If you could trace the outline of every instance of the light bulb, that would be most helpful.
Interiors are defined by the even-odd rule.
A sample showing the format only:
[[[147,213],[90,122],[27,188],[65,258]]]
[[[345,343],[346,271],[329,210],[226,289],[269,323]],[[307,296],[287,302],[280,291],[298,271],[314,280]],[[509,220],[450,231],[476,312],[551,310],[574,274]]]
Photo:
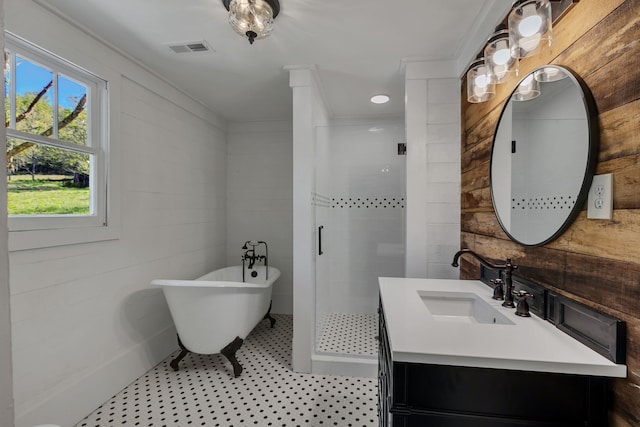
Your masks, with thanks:
[[[493,55],[492,60],[495,65],[504,65],[510,60],[511,56],[507,40],[499,40],[496,45],[496,50]]]
[[[525,18],[519,23],[518,28],[519,33],[524,37],[529,37],[537,33],[541,27],[543,21],[541,17],[537,14],[535,2],[531,4],[528,4],[523,7],[523,15]]]
[[[477,76],[476,75],[474,82],[476,87],[481,88],[486,88],[486,87],[489,83],[489,79],[486,75],[482,74],[481,74]]]

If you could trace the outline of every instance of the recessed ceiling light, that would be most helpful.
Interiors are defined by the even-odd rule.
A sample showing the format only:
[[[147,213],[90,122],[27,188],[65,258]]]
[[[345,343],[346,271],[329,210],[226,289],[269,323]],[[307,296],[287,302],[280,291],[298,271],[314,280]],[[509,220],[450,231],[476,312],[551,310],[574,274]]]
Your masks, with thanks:
[[[370,98],[370,101],[375,104],[383,104],[389,102],[390,98],[388,95],[378,94],[380,95],[375,95]]]

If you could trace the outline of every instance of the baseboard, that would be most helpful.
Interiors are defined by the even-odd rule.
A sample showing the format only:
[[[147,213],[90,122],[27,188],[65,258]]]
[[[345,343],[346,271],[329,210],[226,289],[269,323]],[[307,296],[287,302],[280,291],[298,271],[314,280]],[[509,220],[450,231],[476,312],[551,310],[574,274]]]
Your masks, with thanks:
[[[55,424],[64,427],[70,427],[76,424],[93,411],[157,364],[178,348],[175,337],[176,333],[175,328],[171,326],[147,340],[136,345],[107,363],[97,367],[94,371],[81,378],[75,383],[66,389],[58,392],[37,404],[27,408],[16,408],[16,418],[15,427],[29,427],[42,424]]]
[[[312,357],[312,373],[316,374],[348,376],[355,377],[376,378],[378,373],[378,362],[377,358],[366,358],[335,356],[327,356],[314,354]]]

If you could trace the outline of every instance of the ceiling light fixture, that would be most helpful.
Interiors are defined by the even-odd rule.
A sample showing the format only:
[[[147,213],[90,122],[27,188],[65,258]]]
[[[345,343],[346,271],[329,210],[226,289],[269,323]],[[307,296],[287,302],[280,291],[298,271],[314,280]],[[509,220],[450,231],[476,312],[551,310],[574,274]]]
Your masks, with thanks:
[[[509,15],[508,20],[509,33],[511,50],[511,56],[517,58],[524,58],[538,53],[545,45],[551,46],[552,42],[552,10],[549,0],[516,0]]]
[[[370,98],[370,101],[375,104],[384,104],[388,102],[389,102],[390,98],[388,95],[380,94],[376,95],[375,95]]]
[[[232,28],[240,35],[247,38],[252,45],[256,39],[257,40],[264,38],[270,34],[273,28],[273,23],[280,10],[280,5],[278,0],[222,0],[225,7],[229,12],[229,22]]]

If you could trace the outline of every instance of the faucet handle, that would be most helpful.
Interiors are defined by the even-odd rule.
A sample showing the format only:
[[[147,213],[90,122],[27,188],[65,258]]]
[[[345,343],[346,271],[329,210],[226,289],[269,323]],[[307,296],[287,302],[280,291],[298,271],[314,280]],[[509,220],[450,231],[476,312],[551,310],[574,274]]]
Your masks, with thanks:
[[[522,317],[530,317],[531,315],[529,311],[529,306],[526,298],[535,298],[534,295],[524,290],[514,291],[516,290],[512,291],[512,295],[516,297],[518,300],[517,306],[515,314]]]
[[[492,298],[495,300],[504,300],[504,290],[503,288],[504,282],[502,279],[498,278],[499,279],[494,279],[490,280],[491,283],[495,285],[493,294]]]

